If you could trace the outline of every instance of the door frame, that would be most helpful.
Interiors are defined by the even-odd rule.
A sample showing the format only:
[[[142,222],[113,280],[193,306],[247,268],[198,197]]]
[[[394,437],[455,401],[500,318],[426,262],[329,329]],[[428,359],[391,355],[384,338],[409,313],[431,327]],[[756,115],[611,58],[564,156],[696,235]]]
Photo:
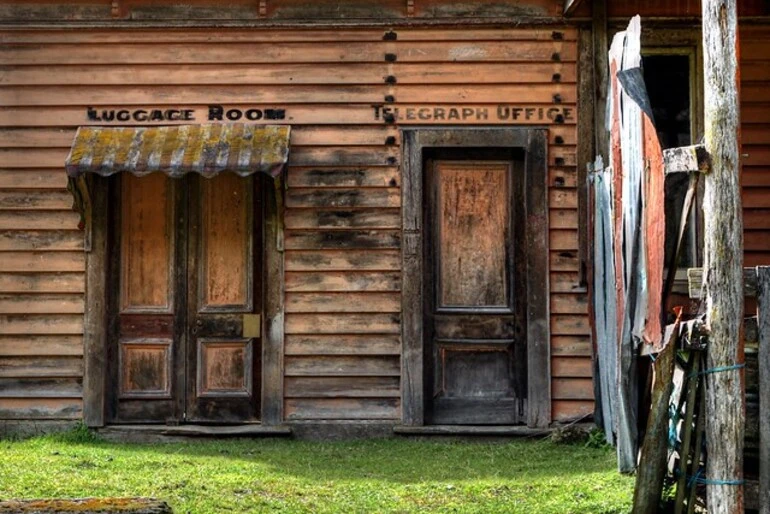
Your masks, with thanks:
[[[109,197],[109,177],[89,176],[88,181],[89,194],[85,232],[86,272],[84,327],[83,422],[90,427],[101,427],[105,425],[108,395],[107,388],[111,386],[108,371],[109,315],[108,311],[110,282],[108,272],[110,255],[109,246],[109,212],[116,207]],[[272,180],[264,178],[263,261],[263,304],[262,343],[261,426],[277,426],[283,423],[283,399],[284,287],[283,218],[285,180],[280,176]]]
[[[549,306],[550,295],[549,276],[547,137],[548,131],[545,127],[521,128],[466,127],[460,128],[416,127],[402,130],[402,325],[402,414],[404,426],[423,426],[425,421],[424,370],[424,336],[423,325],[424,295],[423,288],[425,231],[423,227],[423,210],[425,199],[424,150],[430,148],[517,148],[525,151],[524,177],[526,266],[527,386],[527,426],[542,428],[547,427],[551,421],[550,341]]]

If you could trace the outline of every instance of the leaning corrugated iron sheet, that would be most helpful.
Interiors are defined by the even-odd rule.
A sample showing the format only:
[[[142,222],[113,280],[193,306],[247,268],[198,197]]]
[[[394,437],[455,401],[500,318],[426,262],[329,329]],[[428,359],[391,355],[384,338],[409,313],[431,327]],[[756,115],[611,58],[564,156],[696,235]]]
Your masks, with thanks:
[[[616,33],[609,52],[610,74],[608,129],[610,136],[610,167],[603,171],[599,160],[594,175],[596,237],[594,243],[595,283],[595,320],[598,354],[600,404],[609,441],[618,445],[618,468],[626,473],[636,468],[638,444],[638,396],[637,361],[642,343],[660,347],[663,330],[661,324],[663,283],[664,235],[665,229],[663,187],[664,172],[660,145],[654,127],[641,71],[640,38],[641,30],[639,17],[634,17],[625,32]]]
[[[141,176],[154,172],[162,172],[173,177],[180,177],[188,173],[196,173],[209,177],[226,170],[245,176],[258,172],[267,173],[274,176],[280,173],[288,159],[290,126],[259,126],[243,124],[209,124],[205,125],[190,125],[146,127],[79,127],[66,163],[68,177],[75,178],[87,173],[94,173],[103,176],[126,172]]]

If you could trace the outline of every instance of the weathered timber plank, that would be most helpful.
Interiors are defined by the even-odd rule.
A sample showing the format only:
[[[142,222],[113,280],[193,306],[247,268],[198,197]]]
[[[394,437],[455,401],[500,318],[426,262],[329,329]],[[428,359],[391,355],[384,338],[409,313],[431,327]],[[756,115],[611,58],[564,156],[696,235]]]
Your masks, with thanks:
[[[0,315],[0,335],[30,334],[51,335],[61,334],[64,335],[78,335],[83,333],[83,315],[66,315],[62,314],[52,315],[48,314],[44,315],[40,314],[9,314],[7,315]]]
[[[400,134],[395,127],[383,127],[349,126],[342,125],[334,127],[314,126],[292,127],[290,142],[292,149],[303,146],[374,146],[387,144],[388,139],[392,137],[392,145],[398,145],[400,140]],[[316,65],[308,69],[317,80],[319,70]],[[385,78],[382,67],[378,65],[379,75],[383,75],[381,81]]]
[[[56,129],[41,127],[35,128],[19,129],[13,128],[0,130],[0,148],[48,147],[69,147],[72,143],[76,131],[72,129]],[[6,85],[10,79],[11,72],[6,69],[0,76],[0,84]],[[60,84],[61,77],[54,77],[55,84]]]
[[[54,168],[58,166],[63,167],[69,151],[69,148],[54,148],[45,147],[41,148],[8,148],[0,149],[0,162],[4,168]]]
[[[0,354],[7,357],[18,356],[83,356],[83,341],[81,336],[42,336],[36,335],[34,336],[25,334],[17,336],[0,335]]]
[[[8,44],[0,46],[0,65],[121,64],[220,64],[315,63],[381,63],[383,59],[383,42],[362,42],[354,46],[332,42],[322,45],[315,43],[223,43],[215,45],[208,43],[168,43],[161,47],[154,43],[122,43],[120,53],[107,45],[86,43],[74,46],[61,44],[36,45]],[[539,42],[521,41],[514,44],[495,41],[410,42],[396,41],[388,45],[392,52],[397,54],[399,62],[414,62],[418,63],[447,61],[458,62],[550,62],[555,52],[563,62],[575,61],[577,52],[575,45],[561,41]]]
[[[286,314],[285,334],[318,334],[331,333],[364,334],[368,333],[385,334],[398,334],[400,330],[400,316],[396,313],[388,313],[384,314],[374,313],[350,314]]]
[[[578,207],[577,194],[577,189],[557,188],[553,188],[549,190],[549,204],[550,208],[575,209]]]
[[[748,188],[743,190],[741,194],[742,200],[742,205],[743,209],[747,209],[766,208],[770,207],[770,201],[768,201],[768,193],[770,192],[770,188]]]
[[[703,274],[703,268],[690,268],[687,270],[689,297],[695,299],[701,298],[701,293]],[[744,268],[743,273],[743,285],[745,297],[755,297],[757,293],[757,277],[755,268]]]
[[[400,376],[400,366],[399,359],[395,356],[323,356],[314,355],[310,356],[287,356],[285,360],[285,376]]]
[[[0,188],[7,189],[32,189],[36,188],[49,189],[64,189],[67,185],[67,180],[66,173],[63,173],[61,168],[28,168],[26,169],[0,169]]]
[[[551,209],[549,212],[549,225],[551,229],[578,229],[578,211],[571,209]]]
[[[552,294],[550,298],[550,312],[553,314],[588,314],[588,298],[586,294]]]
[[[704,173],[708,172],[709,166],[709,158],[704,145],[701,144],[667,149],[663,151],[663,157],[665,172],[666,174],[677,173],[699,172]]]
[[[400,293],[352,293],[348,292],[338,293],[304,293],[292,292],[286,294],[285,307],[287,313],[324,313],[347,312],[373,312],[378,313],[400,312]],[[0,296],[0,308],[3,300]]]
[[[399,209],[394,208],[381,209],[336,210],[325,210],[291,209],[285,213],[285,227],[290,230],[297,229],[325,229],[334,228],[357,229],[394,229],[399,228],[401,222]]]
[[[396,271],[400,269],[400,252],[396,250],[309,250],[298,251],[292,250],[285,252],[285,263],[287,271],[339,271],[350,270],[363,271],[367,270]]]
[[[386,272],[373,271],[369,272],[287,272],[285,276],[285,291],[290,292],[301,292],[368,291],[372,292],[379,291],[398,291],[400,287],[400,274],[396,272]]]
[[[310,335],[287,335],[285,341],[285,355],[400,355],[401,347],[400,337],[396,335],[370,334],[362,335],[334,335],[312,334]]]
[[[24,190],[7,190],[5,191],[0,191],[0,210],[70,210],[73,202],[70,192],[56,190],[52,191]],[[28,158],[27,163],[35,159]]]
[[[552,404],[553,420],[564,423],[581,419],[588,418],[593,415],[594,409],[594,402],[587,400],[554,400]]]
[[[294,125],[336,125],[340,124],[381,126],[384,122],[381,113],[378,118],[374,109],[380,106],[361,104],[313,105],[298,104],[291,107],[290,121]],[[84,125],[100,126],[105,123],[99,119],[90,121],[83,107],[67,106],[53,106],[49,107],[8,107],[0,111],[0,127],[34,127],[38,126],[65,127]],[[397,120],[400,125],[443,125],[447,123],[447,117],[453,113],[467,125],[511,125],[510,117],[498,118],[490,108],[489,104],[465,104],[459,112],[456,104],[447,104],[432,105],[426,113],[430,115],[428,119],[421,119],[414,114],[425,108],[425,104],[397,104],[401,117]],[[574,127],[576,120],[574,104],[560,104],[558,108],[551,104],[528,104],[530,118],[520,116],[516,123],[523,125],[543,125],[549,112],[554,116],[561,113],[565,121],[559,126]],[[190,109],[195,120],[204,120],[208,118],[208,105],[183,105],[170,103],[161,106],[165,109]],[[276,104],[237,104],[241,108],[274,109]],[[118,110],[124,108],[118,104],[113,106],[101,106],[97,113],[99,117],[103,111]],[[146,122],[132,120],[120,123],[126,126],[136,126]],[[173,120],[164,122],[171,126],[190,122]],[[258,122],[264,124],[276,122],[264,119]],[[408,116],[409,111],[413,113],[414,119]],[[544,118],[540,118],[538,113],[543,113]],[[227,108],[237,106],[228,104]]]
[[[0,293],[81,293],[85,291],[85,278],[83,273],[0,273]]]
[[[591,333],[589,321],[587,315],[569,315],[555,314],[551,316],[551,332],[555,335],[590,335]]]
[[[85,256],[80,252],[4,252],[0,261],[0,271],[5,272],[81,272],[85,270]]]
[[[586,288],[585,286],[580,284],[579,274],[576,272],[550,272],[551,290],[552,293],[580,293],[585,292]]]
[[[743,213],[744,219],[744,230],[765,229],[770,228],[770,209],[744,209]]]
[[[570,167],[568,168],[551,166],[549,169],[549,187],[554,188],[565,188],[572,189],[577,187],[577,172],[576,168]],[[551,145],[555,144],[552,140]]]
[[[48,211],[31,212],[29,211],[0,211],[0,230],[76,230],[80,221],[80,215],[71,210],[61,211]]]
[[[351,167],[347,168],[339,167],[289,167],[287,182],[290,188],[298,188],[347,187],[398,187],[400,183],[400,174],[397,167]]]
[[[385,80],[384,67],[380,67],[379,76],[369,78],[367,85],[358,84],[355,77],[351,77],[349,82],[326,85],[298,84],[261,86],[224,84],[210,85],[169,85],[164,82],[149,86],[71,85],[65,82],[54,85],[29,85],[7,86],[0,89],[0,103],[9,107],[36,106],[65,106],[82,104],[82,98],[88,98],[88,104],[94,106],[119,104],[143,106],[172,98],[177,102],[185,104],[205,104],[215,97],[219,103],[238,103],[249,97],[254,103],[289,105],[293,104],[380,103],[389,90]],[[564,103],[576,103],[576,91],[575,84],[549,83],[543,84],[466,84],[398,85],[397,101],[407,103],[484,103],[491,102],[525,104],[552,102],[554,95],[559,95]],[[573,156],[569,165],[576,164]]]
[[[82,379],[78,378],[0,378],[0,398],[82,398]]]
[[[770,397],[770,267],[764,266],[755,268],[757,277],[757,293],[758,307],[757,312],[758,354],[759,402],[759,456],[759,496],[760,514],[770,514],[770,408],[768,404]]]
[[[325,166],[392,166],[397,162],[400,153],[397,147],[391,146],[354,147],[336,146],[324,146],[320,147],[293,147],[289,157],[289,166],[302,166],[306,167]],[[378,145],[384,144],[384,138]],[[343,100],[344,97],[337,97]]]
[[[551,354],[555,357],[591,357],[593,351],[590,336],[553,336],[551,342]]]
[[[580,268],[579,260],[577,255],[578,251],[573,250],[553,251],[549,253],[549,268],[551,272],[570,272],[577,273]],[[579,276],[576,277],[579,281]]]
[[[82,414],[82,402],[77,399],[65,399],[47,398],[43,399],[31,398],[4,398],[0,400],[0,419],[19,419],[23,420],[46,419],[79,419]]]
[[[288,420],[313,420],[330,419],[341,420],[348,419],[367,420],[390,419],[395,420],[400,417],[400,401],[396,399],[381,399],[287,399],[285,403],[286,407],[286,416]]]
[[[400,394],[400,381],[398,376],[392,377],[287,377],[285,384],[285,394],[287,398],[329,398],[352,397],[375,398],[398,398]]]
[[[0,294],[0,314],[52,314],[56,313],[69,314],[67,313],[76,314],[84,312],[84,300],[83,295],[79,294]]]
[[[551,250],[577,250],[579,246],[578,237],[578,231],[574,229],[551,229],[549,233],[549,246]]]
[[[580,357],[553,357],[551,360],[552,376],[562,378],[592,378],[592,364],[591,359]]]
[[[383,29],[337,28],[332,30],[319,28],[296,31],[288,31],[284,29],[267,29],[256,31],[249,29],[230,28],[212,33],[211,29],[190,27],[182,31],[171,31],[153,28],[114,29],[106,30],[98,28],[87,31],[72,31],[53,28],[39,31],[0,31],[0,42],[12,44],[37,43],[49,44],[54,43],[72,44],[81,43],[96,43],[100,44],[115,43],[204,43],[213,44],[229,42],[348,42],[381,42],[383,38]],[[553,41],[552,31],[548,29],[529,28],[518,28],[514,31],[507,29],[485,28],[464,29],[430,28],[401,28],[398,32],[398,40],[403,41],[462,41],[466,40],[507,41]],[[575,41],[578,32],[573,28],[561,27],[559,31],[564,41]]]
[[[64,356],[50,357],[24,357],[17,356],[13,357],[0,357],[0,378],[34,378],[57,377],[83,377],[83,360],[79,357]]]
[[[288,208],[330,208],[353,207],[400,207],[400,191],[396,188],[388,188],[324,189],[290,188],[286,194],[286,203]]]
[[[748,230],[744,231],[744,251],[770,251],[770,227],[767,226],[768,230]],[[770,219],[766,222],[770,225]]]
[[[287,232],[285,238],[285,246],[287,250],[311,250],[334,249],[381,249],[400,248],[401,232],[397,230],[369,230],[303,231],[293,230]]]
[[[554,378],[552,381],[552,397],[556,400],[593,400],[593,381],[589,378]]]

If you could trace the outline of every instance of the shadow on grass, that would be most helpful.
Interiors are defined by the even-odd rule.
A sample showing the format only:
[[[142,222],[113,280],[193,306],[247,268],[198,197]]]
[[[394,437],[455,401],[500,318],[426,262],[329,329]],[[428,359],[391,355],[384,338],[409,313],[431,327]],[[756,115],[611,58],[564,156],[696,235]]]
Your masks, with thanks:
[[[38,445],[55,447],[60,454],[92,460],[104,455],[111,456],[110,466],[178,468],[182,471],[191,467],[214,468],[227,472],[248,472],[250,468],[284,476],[325,481],[374,480],[405,484],[434,481],[495,480],[524,480],[559,479],[614,471],[613,453],[606,449],[592,449],[579,445],[555,444],[549,441],[519,440],[508,442],[486,442],[411,440],[395,439],[321,443],[304,441],[266,439],[252,440],[196,440],[182,443],[136,444],[117,443],[97,440],[80,440],[50,436],[24,442],[10,443],[8,447],[30,445],[31,449]]]

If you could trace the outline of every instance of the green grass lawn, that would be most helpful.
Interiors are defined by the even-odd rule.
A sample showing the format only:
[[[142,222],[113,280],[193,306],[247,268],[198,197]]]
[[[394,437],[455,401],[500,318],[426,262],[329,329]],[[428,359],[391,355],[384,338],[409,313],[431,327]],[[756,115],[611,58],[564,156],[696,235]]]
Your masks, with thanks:
[[[150,496],[168,501],[177,513],[305,512],[322,513],[340,512],[573,513],[629,513],[634,479],[617,474],[613,450],[529,440],[515,440],[508,442],[456,442],[399,439],[325,443],[285,440],[227,440],[166,444],[119,444],[90,439],[82,431],[63,436],[52,436],[22,441],[0,441],[0,499],[23,498],[106,496]]]

